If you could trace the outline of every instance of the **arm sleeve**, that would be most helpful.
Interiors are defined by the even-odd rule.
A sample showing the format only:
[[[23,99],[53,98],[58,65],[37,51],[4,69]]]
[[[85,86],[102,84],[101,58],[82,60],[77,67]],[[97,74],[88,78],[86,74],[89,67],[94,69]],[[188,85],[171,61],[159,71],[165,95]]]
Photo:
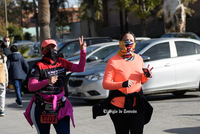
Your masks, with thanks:
[[[122,83],[124,82],[114,82],[113,80],[115,75],[115,71],[114,64],[111,60],[109,60],[106,67],[104,75],[103,81],[102,85],[103,83],[103,88],[106,89],[111,90],[115,90],[121,88],[122,88]]]
[[[8,71],[10,67],[10,61],[8,57],[7,58],[7,62],[6,60],[7,67]]]
[[[33,78],[29,78],[28,87],[29,91],[31,92],[36,91],[49,84],[48,81],[48,79],[42,80],[44,81],[40,81],[37,79]]]
[[[49,84],[48,81],[48,79],[47,79],[40,81],[39,82],[40,71],[38,66],[36,65],[35,64],[31,70],[30,78],[29,79],[28,84],[28,88],[30,92],[36,91]]]
[[[69,71],[76,72],[83,72],[85,70],[86,58],[86,49],[82,50],[81,51],[79,64],[72,64],[72,65]]]
[[[5,64],[5,68],[6,80],[6,84],[4,85],[8,86],[9,78],[8,73],[7,64]],[[4,54],[4,61],[7,62],[7,58]]]
[[[26,74],[28,74],[29,70],[29,66],[25,59],[24,58],[23,56],[22,58],[22,63],[23,69]]]

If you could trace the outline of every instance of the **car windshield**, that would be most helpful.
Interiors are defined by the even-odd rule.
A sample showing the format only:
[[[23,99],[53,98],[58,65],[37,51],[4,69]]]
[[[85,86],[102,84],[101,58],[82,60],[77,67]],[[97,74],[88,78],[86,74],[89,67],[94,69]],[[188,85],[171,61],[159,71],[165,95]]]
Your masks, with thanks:
[[[142,41],[138,43],[136,43],[135,52],[136,53],[138,53],[144,48],[152,42],[149,41]]]
[[[64,42],[59,42],[57,45],[58,51],[67,43]]]
[[[67,60],[72,61],[81,59],[80,58],[80,51],[78,51],[73,54],[74,55],[69,56]],[[86,51],[86,55],[87,55],[99,48],[101,46],[93,46],[91,47],[87,47]]]

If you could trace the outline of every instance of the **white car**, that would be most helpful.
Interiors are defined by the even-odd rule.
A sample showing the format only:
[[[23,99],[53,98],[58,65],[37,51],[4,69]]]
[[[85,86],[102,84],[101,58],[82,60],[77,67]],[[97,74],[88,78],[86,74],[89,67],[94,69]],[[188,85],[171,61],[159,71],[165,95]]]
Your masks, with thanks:
[[[157,39],[151,39],[140,42],[136,44],[135,52],[143,57],[144,61],[144,65],[146,68],[149,63],[150,67],[155,67],[152,71],[153,75],[153,78],[150,78],[148,82],[142,85],[142,87],[144,94],[161,93],[172,93],[175,95],[182,95],[186,92],[192,90],[199,90],[200,80],[200,41],[194,39],[174,38],[159,38]],[[80,73],[72,73],[69,79],[68,87],[69,93],[69,97],[74,98],[78,98],[88,100],[104,99],[109,95],[109,90],[103,89],[102,85],[102,81],[105,69],[108,59],[113,56],[109,56],[103,60],[95,63],[87,64],[85,71]],[[116,54],[117,50],[116,52],[112,55]]]

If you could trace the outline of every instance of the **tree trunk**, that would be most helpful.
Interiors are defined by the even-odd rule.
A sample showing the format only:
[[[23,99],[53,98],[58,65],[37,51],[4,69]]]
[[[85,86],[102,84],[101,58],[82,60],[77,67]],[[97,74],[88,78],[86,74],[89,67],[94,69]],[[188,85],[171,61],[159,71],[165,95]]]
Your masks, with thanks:
[[[55,24],[56,16],[53,16],[50,21],[50,28],[51,30],[50,34],[51,32],[51,37],[52,39],[56,39],[57,38],[56,35],[56,25]]]
[[[129,30],[128,25],[128,13],[126,9],[125,10],[125,30],[128,31]]]
[[[95,37],[96,36],[95,25],[95,14],[94,5],[94,1],[90,1],[89,6],[89,14],[90,28],[91,32],[89,33],[91,33],[91,37]]]
[[[142,18],[144,19],[141,19],[142,33],[142,37],[146,37],[147,35],[146,36],[147,24],[146,19]]]
[[[108,26],[108,13],[107,4],[107,0],[102,0],[103,10],[103,22],[105,27]]]
[[[120,17],[120,24],[121,34],[124,30],[123,17],[123,13],[122,10],[119,11]]]
[[[145,16],[141,19],[142,33],[142,37],[146,37],[147,24],[147,20],[145,14],[146,7],[145,6],[145,0],[141,0],[140,3],[140,8],[142,12],[144,15]]]
[[[50,29],[49,31],[50,17],[49,4],[49,0],[39,0],[38,3],[38,18],[40,29],[40,43],[41,43],[46,39],[50,38]]]
[[[50,27],[51,33],[50,31],[51,35],[51,38],[56,39],[57,38],[56,35],[56,27],[55,23],[56,19],[56,14],[58,11],[60,4],[58,3],[57,5],[53,4],[55,5],[51,5],[54,3],[50,4]]]
[[[184,5],[179,0],[167,1],[169,0],[164,0],[163,6],[164,16],[164,23],[165,33],[174,32],[185,32],[186,26],[186,13]]]
[[[92,36],[91,33],[90,21],[90,17],[87,22],[89,23],[87,23],[88,25],[88,33],[89,35],[87,36],[91,37]]]

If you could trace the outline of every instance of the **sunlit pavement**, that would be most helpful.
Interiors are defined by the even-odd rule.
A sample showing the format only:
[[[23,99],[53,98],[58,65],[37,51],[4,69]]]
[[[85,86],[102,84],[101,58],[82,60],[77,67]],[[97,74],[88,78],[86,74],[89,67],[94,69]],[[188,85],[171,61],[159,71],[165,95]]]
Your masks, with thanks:
[[[182,97],[178,98],[170,94],[155,95],[151,96],[147,96],[147,98],[154,109],[153,115],[151,121],[145,126],[144,130],[144,134],[167,134],[171,133],[178,134],[199,134],[200,130],[200,92],[189,92]],[[74,115],[75,123],[76,127],[74,129],[71,122],[71,133],[74,134],[114,134],[114,128],[111,120],[110,119],[109,115],[98,117],[94,120],[92,117],[92,105],[87,103],[83,100],[69,99],[73,105],[74,111]],[[35,134],[37,129],[31,127],[25,119],[23,114],[25,110],[28,105],[30,100],[33,95],[31,94],[25,94],[22,99],[23,99],[23,108],[17,108],[15,101],[15,94],[13,90],[9,91],[11,92],[7,92],[6,99],[6,104],[5,117],[0,117],[0,134]],[[51,134],[56,134],[56,133],[52,125],[51,130]]]

